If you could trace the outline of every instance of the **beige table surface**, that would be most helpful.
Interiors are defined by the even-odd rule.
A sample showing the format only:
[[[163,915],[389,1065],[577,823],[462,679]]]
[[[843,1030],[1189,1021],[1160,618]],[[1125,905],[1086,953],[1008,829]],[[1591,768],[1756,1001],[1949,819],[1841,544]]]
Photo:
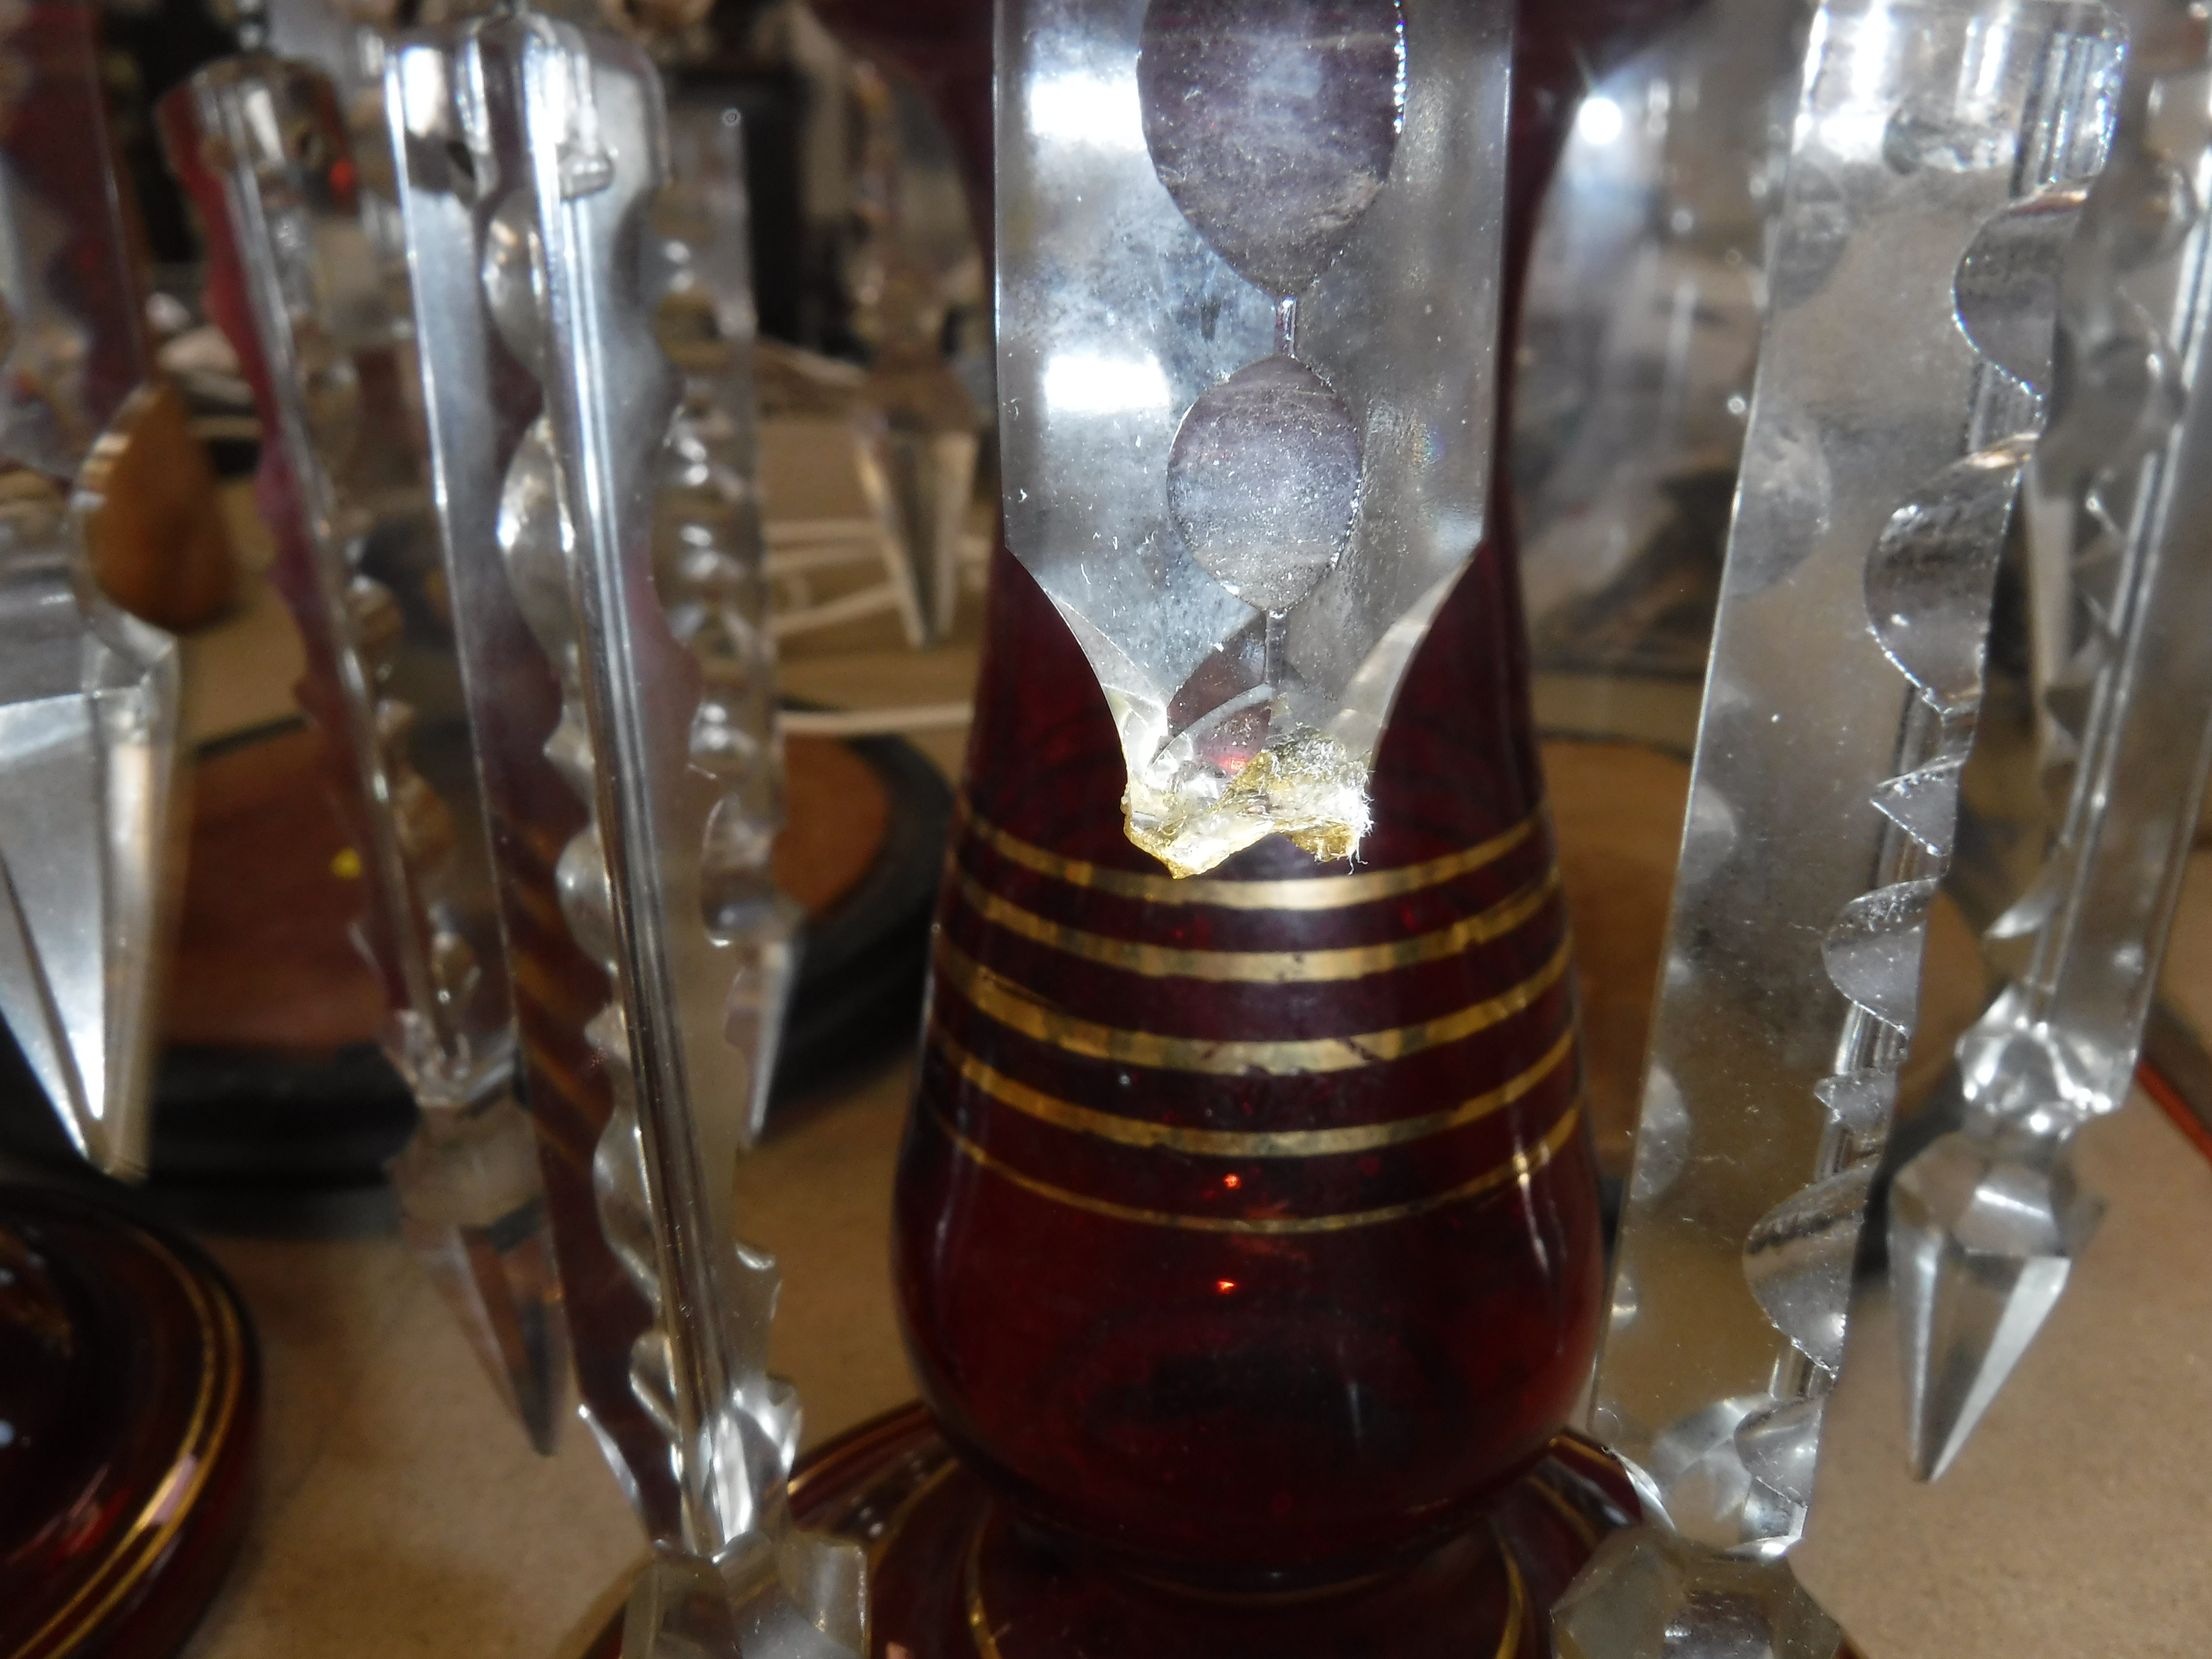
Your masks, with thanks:
[[[2212,1575],[2199,1567],[2205,1516],[2212,1511],[2212,1413],[2203,1407],[2212,1346],[2212,1168],[2141,1097],[2084,1135],[2081,1168],[2111,1206],[2050,1327],[1951,1474],[1930,1488],[1904,1475],[1893,1330],[1880,1292],[1862,1297],[1844,1378],[1832,1405],[1814,1524],[1796,1559],[1803,1578],[1849,1627],[1868,1659],[2023,1659],[2027,1655],[2197,1656],[2212,1650]],[[431,1286],[389,1231],[376,1225],[340,1238],[204,1237],[253,1307],[266,1370],[265,1440],[250,1535],[238,1565],[187,1650],[192,1659],[400,1659],[404,1656],[538,1659],[568,1651],[603,1612],[643,1544],[586,1434],[574,1425],[554,1457],[535,1457],[504,1416]],[[838,1095],[784,1115],[737,1178],[742,1229],[782,1259],[786,1288],[773,1339],[777,1367],[800,1382],[810,1444],[909,1396],[892,1320],[886,1262],[890,1176],[911,1073],[902,1060]],[[915,655],[884,624],[867,623],[790,647],[784,678],[793,691],[831,704],[929,703],[962,696],[975,671],[972,644]],[[206,732],[283,714],[296,649],[270,599],[254,592],[238,617],[191,645],[192,726]],[[2168,994],[2212,1030],[2212,872],[2197,870],[2168,972]],[[919,740],[942,768],[956,769],[963,736],[940,731]]]

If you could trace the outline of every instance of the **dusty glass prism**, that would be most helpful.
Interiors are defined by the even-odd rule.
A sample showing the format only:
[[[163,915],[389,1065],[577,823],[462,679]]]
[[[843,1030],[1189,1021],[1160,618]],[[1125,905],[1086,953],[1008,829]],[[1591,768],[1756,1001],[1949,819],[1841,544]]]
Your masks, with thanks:
[[[298,698],[319,727],[341,782],[341,817],[361,859],[368,909],[355,930],[387,999],[382,1046],[423,1115],[410,1149],[391,1166],[406,1227],[498,1388],[540,1451],[552,1451],[566,1408],[570,1365],[531,1121],[515,1105],[514,1018],[475,764],[416,417],[406,389],[415,373],[406,327],[395,324],[362,215],[349,136],[333,84],[312,66],[250,53],[208,66],[163,100],[160,113],[173,170],[194,198],[216,256],[210,309],[229,329],[269,435],[257,492],[279,549],[272,575],[299,624],[307,660]]]
[[[961,589],[963,548],[981,447],[973,399],[932,340],[922,349],[896,356],[880,351],[862,386],[854,416],[860,480],[872,510],[902,550],[919,627],[914,644],[942,639],[951,627]]]
[[[77,1149],[102,1170],[128,1179],[145,1173],[166,884],[172,872],[170,788],[177,748],[179,673],[172,641],[112,606],[93,586],[79,523],[91,500],[64,507],[63,495],[147,370],[137,284],[111,160],[93,9],[72,5],[16,9],[0,22],[11,119],[0,125],[0,1011]]]
[[[1996,569],[2050,383],[2060,259],[2110,135],[2123,34],[2105,8],[2032,3],[1993,9],[1931,0],[1830,0],[1814,18],[1769,283],[1769,304],[1726,562],[1647,1069],[1644,1139],[1621,1222],[1613,1310],[1595,1390],[1592,1425],[1636,1478],[1650,1524],[1679,1534],[1680,1548],[1785,1568],[1814,1492],[1823,1402],[1843,1362],[1852,1255],[1915,1015],[1929,906],[1948,860],[1959,764],[1973,740]],[[1668,1613],[1613,1609],[1581,1638],[1589,1654],[1639,1651],[1660,1631],[1685,1654],[1767,1651],[1785,1632],[1743,1633],[1731,1603],[1679,1597],[1679,1577],[1638,1569],[1607,1592],[1625,1605],[1658,1597]]]
[[[963,553],[981,449],[979,416],[975,399],[947,359],[943,343],[955,284],[973,276],[976,258],[972,244],[927,220],[919,209],[935,205],[939,217],[965,224],[964,204],[929,203],[930,186],[947,183],[953,167],[941,134],[912,89],[890,82],[868,64],[854,64],[850,91],[861,134],[854,187],[865,233],[854,281],[854,329],[870,345],[870,364],[851,412],[860,481],[874,515],[902,553],[908,592],[899,608],[913,645],[942,640],[953,623],[963,583]]]
[[[158,1028],[155,988],[163,951],[163,890],[169,872],[169,818],[179,707],[179,671],[172,640],[112,606],[92,587],[74,517],[44,483],[21,473],[0,477],[0,1013],[77,1149],[106,1173],[130,1179],[145,1174],[150,1127],[150,1067]]]
[[[732,1173],[765,1094],[767,1044],[790,978],[789,920],[766,880],[766,858],[781,813],[757,595],[748,468],[708,383],[744,350],[696,281],[713,252],[685,233],[658,74],[642,53],[602,31],[521,13],[402,43],[387,78],[447,562],[489,810],[514,833],[495,836],[517,979],[544,973],[568,988],[583,1041],[526,1012],[525,1044],[560,1049],[563,1149],[588,1158],[598,1237],[562,1236],[562,1264],[612,1257],[631,1291],[572,1316],[582,1370],[624,1375],[627,1397],[587,1382],[592,1422],[666,1561],[636,1586],[640,1641],[673,1652],[733,1639],[750,1659],[866,1650],[859,1553],[795,1530],[783,1495],[799,1431],[796,1393],[765,1370],[775,1263],[736,1239]],[[712,1587],[680,1559],[717,1564],[733,1626],[714,1609]],[[685,308],[707,333],[693,353],[679,325]]]
[[[111,146],[97,7],[65,3],[10,8],[0,19],[9,118],[0,128],[0,289],[9,311],[0,352],[0,457],[57,478],[75,477],[97,441],[148,373],[139,272],[120,198],[123,178]]]
[[[2053,1308],[2102,1206],[2078,1189],[2063,1147],[2020,1136],[1997,1141],[1956,1130],[1940,1138],[1901,1171],[1891,1188],[1889,1234],[1892,1283],[1907,1385],[1908,1456],[1917,1478],[1935,1480],[1948,1467]]]
[[[749,1070],[747,1140],[764,1127],[782,1024],[796,973],[803,915],[775,885],[769,862],[786,812],[775,666],[757,473],[752,351],[755,332],[742,130],[726,99],[696,91],[676,94],[667,111],[669,180],[653,209],[659,296],[653,311],[658,339],[681,376],[678,408],[664,451],[653,530],[655,582],[673,634],[692,652],[705,683],[692,730],[694,760],[722,784],[724,793],[709,815],[702,873],[711,931],[737,951],[738,965],[726,1002],[723,1032],[729,1054]]]
[[[1091,661],[1123,741],[1130,837],[1180,875],[1200,872],[1273,831],[1328,860],[1354,852],[1368,824],[1365,780],[1395,694],[1428,621],[1486,531],[1491,460],[1509,10],[1441,0],[1370,0],[1322,10],[1245,0],[1205,9],[1134,1],[1016,0],[999,11],[998,372],[1007,544],[1060,609]]]
[[[540,1451],[553,1451],[566,1406],[570,1360],[546,1200],[531,1121],[510,1096],[502,1094],[468,1112],[430,1111],[389,1170],[401,1198],[401,1232],[459,1319],[465,1336],[504,1401]]]
[[[1956,1050],[1969,1113],[1964,1130],[1925,1151],[1899,1177],[1919,1218],[1892,1255],[1916,1473],[1933,1479],[1950,1462],[2060,1295],[2089,1206],[2064,1196],[2065,1147],[2082,1122],[2118,1108],[2128,1096],[2212,757],[2212,641],[2197,622],[2212,601],[2212,564],[2203,554],[2212,519],[2212,404],[2199,380],[2212,307],[2212,232],[2202,209],[2212,184],[2212,113],[2198,94],[2212,52],[2204,18],[2194,9],[2143,0],[2121,6],[2132,37],[2112,166],[2090,192],[2069,259],[2058,323],[2074,371],[2061,387],[2026,501],[2030,663],[2037,696],[2031,755],[2049,811],[2031,827],[2040,852],[1984,934],[1985,953],[2012,981]],[[2014,1187],[2025,1208],[2018,1229],[1990,1231]]]
[[[1559,1659],[1834,1659],[1843,1632],[1798,1583],[1785,1561],[1765,1562],[1716,1556],[1659,1528],[1638,1525],[1608,1537],[1553,1611],[1553,1634]]]
[[[1514,498],[1540,723],[1638,732],[1686,700],[1646,681],[1695,682],[1704,672],[1725,534],[1758,352],[1764,260],[1778,211],[1809,9],[1754,0],[1720,0],[1686,10],[1656,42],[1601,76],[1584,94],[1547,191],[1529,257],[1511,408]],[[1675,717],[1653,734],[1686,745],[1695,728]]]

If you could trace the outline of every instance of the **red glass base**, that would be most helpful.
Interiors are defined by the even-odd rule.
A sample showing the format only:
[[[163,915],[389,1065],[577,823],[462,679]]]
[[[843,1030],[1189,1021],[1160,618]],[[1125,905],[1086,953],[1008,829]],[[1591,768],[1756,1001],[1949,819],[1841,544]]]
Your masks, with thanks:
[[[0,1655],[30,1659],[97,1653],[106,1659],[161,1659],[181,1646],[219,1583],[240,1539],[258,1414],[258,1364],[244,1307],[217,1269],[191,1245],[78,1195],[24,1187],[0,1187]]]
[[[1604,1453],[1572,1434],[1560,1434],[1535,1468],[1510,1487],[1486,1524],[1451,1541],[1414,1566],[1322,1593],[1278,1597],[1204,1597],[1079,1563],[1026,1528],[957,1462],[918,1403],[876,1419],[811,1454],[793,1479],[793,1510],[801,1524],[864,1542],[870,1549],[873,1659],[1366,1659],[1385,1650],[1395,1659],[1540,1659],[1549,1653],[1548,1610],[1602,1537],[1638,1513],[1628,1481]],[[590,1650],[590,1659],[621,1659],[619,1613]]]

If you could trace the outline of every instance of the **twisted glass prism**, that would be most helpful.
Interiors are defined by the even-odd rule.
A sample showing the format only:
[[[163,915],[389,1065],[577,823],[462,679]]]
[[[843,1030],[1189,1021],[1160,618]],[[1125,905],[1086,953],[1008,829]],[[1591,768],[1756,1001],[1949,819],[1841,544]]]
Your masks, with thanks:
[[[774,741],[705,601],[733,594],[655,564],[655,544],[704,550],[694,577],[745,556],[709,488],[714,464],[678,369],[664,347],[672,283],[664,196],[671,169],[659,78],[646,58],[606,33],[526,14],[484,20],[398,49],[387,80],[443,527],[471,710],[482,757],[517,973],[561,988],[563,1002],[522,1008],[534,1109],[556,1109],[555,1147],[590,1168],[594,1237],[572,1224],[561,1240],[564,1275],[611,1259],[632,1288],[624,1300],[598,1286],[574,1319],[592,1422],[663,1555],[635,1589],[640,1652],[696,1650],[702,1638],[756,1659],[866,1651],[859,1552],[793,1528],[783,1493],[799,1433],[796,1393],[764,1370],[776,1268],[735,1238],[732,1166],[752,1132],[768,1055],[732,1046],[774,1026],[790,954],[775,905],[747,902],[746,858],[765,859],[775,799],[758,786]]]
[[[1995,9],[1927,0],[1831,0],[1814,20],[1735,514],[1648,1067],[1644,1139],[1621,1225],[1613,1317],[1601,1361],[1592,1422],[1638,1480],[1650,1527],[1692,1549],[1786,1571],[1814,1490],[1822,1404],[1843,1360],[1851,1257],[1915,1016],[1927,911],[1947,860],[1959,763],[1973,738],[1995,566],[2043,412],[2060,256],[2106,146],[2118,85],[2121,33],[2102,7],[2029,3]],[[1743,1651],[1826,1659],[1835,1627],[1787,1616],[1750,1631],[1691,1574],[1645,1569],[1679,1547],[1620,1543],[1584,1575],[1577,1640],[1590,1656],[1639,1653],[1654,1627],[1683,1659]]]
[[[532,1124],[516,1101],[513,1017],[453,632],[441,611],[442,567],[406,383],[414,369],[407,334],[389,313],[354,182],[353,150],[335,88],[313,67],[255,54],[211,64],[163,100],[161,116],[174,170],[196,200],[215,252],[209,308],[230,331],[269,434],[257,492],[279,545],[274,579],[295,614],[307,658],[299,698],[323,731],[347,830],[361,858],[370,906],[355,932],[386,992],[384,1051],[415,1094],[422,1118],[408,1147],[391,1167],[406,1235],[452,1304],[489,1376],[540,1451],[555,1448],[571,1367]]]
[[[2212,755],[2212,651],[2199,622],[2212,598],[2212,565],[2203,550],[2212,507],[2203,491],[2212,419],[2198,384],[2212,305],[2212,229],[2202,210],[2212,181],[2212,118],[2197,90],[2212,60],[2212,35],[2200,10],[2163,0],[2121,4],[2132,38],[2111,167],[2090,192],[2069,259],[2059,324],[2071,365],[2027,500],[2030,610],[2044,792],[2055,805],[2042,830],[2044,857],[1984,935],[1988,955],[2014,978],[1957,1048],[1966,1120],[1901,1171],[1891,1223],[1892,1283],[1904,1340],[1910,1457],[1921,1479],[1939,1476],[1958,1454],[2057,1300],[2097,1206],[2073,1188],[2066,1148],[2079,1126],[2127,1098]]]

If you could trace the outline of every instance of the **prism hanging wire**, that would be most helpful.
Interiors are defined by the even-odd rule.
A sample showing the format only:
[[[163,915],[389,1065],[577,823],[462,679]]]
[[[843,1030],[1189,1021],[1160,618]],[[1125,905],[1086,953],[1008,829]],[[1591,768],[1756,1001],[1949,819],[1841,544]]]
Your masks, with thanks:
[[[758,1036],[779,1023],[789,952],[777,908],[731,900],[772,835],[753,768],[773,757],[758,699],[738,695],[688,622],[686,647],[655,588],[654,551],[672,506],[670,431],[683,432],[683,380],[660,343],[668,251],[650,232],[670,172],[659,81],[648,59],[605,33],[521,13],[400,46],[387,81],[452,597],[501,888],[532,1108],[539,1118],[586,1407],[659,1551],[635,1589],[629,1650],[637,1656],[735,1647],[751,1658],[866,1651],[860,1553],[793,1528],[785,1492],[799,1425],[796,1395],[763,1369],[777,1278],[773,1261],[735,1242],[732,1180],[767,1064]]]
[[[93,586],[79,520],[88,503],[62,497],[145,372],[137,295],[107,144],[89,8],[50,0],[17,9],[1,27],[11,73],[0,99],[0,462],[21,470],[0,473],[0,1012],[79,1151],[109,1174],[134,1178],[147,1168],[150,1064],[158,1027],[154,993],[164,952],[161,916],[180,694],[173,641],[111,605]]]
[[[1647,1523],[1608,1541],[1553,1616],[1561,1651],[1584,1659],[1752,1653],[1826,1657],[1839,1638],[1787,1568],[1812,1498],[1823,1402],[1842,1363],[1852,1258],[1915,1018],[1926,913],[1950,854],[1959,769],[1973,738],[1995,569],[2050,381],[2060,260],[2105,149],[2118,95],[2122,31],[2104,7],[2031,3],[1990,9],[1912,0],[1835,0],[1814,19],[1770,283],[1769,310],[1722,594],[1593,1424],[1639,1482]]]
[[[486,1370],[539,1450],[552,1451],[566,1402],[569,1360],[535,1138],[516,1095],[514,1026],[489,852],[419,427],[405,388],[415,371],[406,323],[393,317],[356,191],[352,147],[334,87],[311,66],[252,54],[212,64],[163,100],[160,115],[173,170],[198,204],[210,246],[210,311],[233,338],[267,432],[256,494],[279,548],[273,574],[301,629],[307,665],[296,695],[322,730],[334,799],[361,862],[370,906],[355,930],[386,993],[383,1049],[418,1102],[422,1123],[391,1170],[407,1237],[453,1307]]]
[[[2045,787],[2053,807],[2043,860],[1984,939],[2012,981],[1957,1047],[1966,1122],[1917,1155],[1897,1176],[1889,1216],[1891,1275],[1905,1370],[1909,1451],[1916,1474],[1932,1480],[1954,1460],[2057,1302],[2100,1206],[2075,1184],[2067,1149],[2082,1124],[2123,1104],[2130,1085],[2212,753],[2212,642],[2204,626],[2212,582],[2203,538],[2212,521],[2212,413],[2198,384],[2212,307],[2212,237],[2201,208],[2212,185],[2212,119],[2201,89],[2210,58],[2203,9],[2160,0],[2119,5],[2131,40],[2112,166],[2089,194],[2066,272],[2060,337],[2072,367],[2033,470],[2025,515]]]
[[[1369,825],[1366,780],[1391,701],[1426,624],[1484,533],[1491,457],[1497,286],[1468,275],[1496,268],[1503,190],[1507,20],[1503,8],[1366,0],[1325,9],[1273,0],[1198,7],[1033,0],[1002,9],[1000,36],[999,374],[1007,544],[1060,609],[1090,659],[1122,738],[1130,838],[1181,876],[1201,872],[1273,831],[1328,860],[1354,854]],[[1066,481],[1048,498],[1012,481],[1040,476]]]

